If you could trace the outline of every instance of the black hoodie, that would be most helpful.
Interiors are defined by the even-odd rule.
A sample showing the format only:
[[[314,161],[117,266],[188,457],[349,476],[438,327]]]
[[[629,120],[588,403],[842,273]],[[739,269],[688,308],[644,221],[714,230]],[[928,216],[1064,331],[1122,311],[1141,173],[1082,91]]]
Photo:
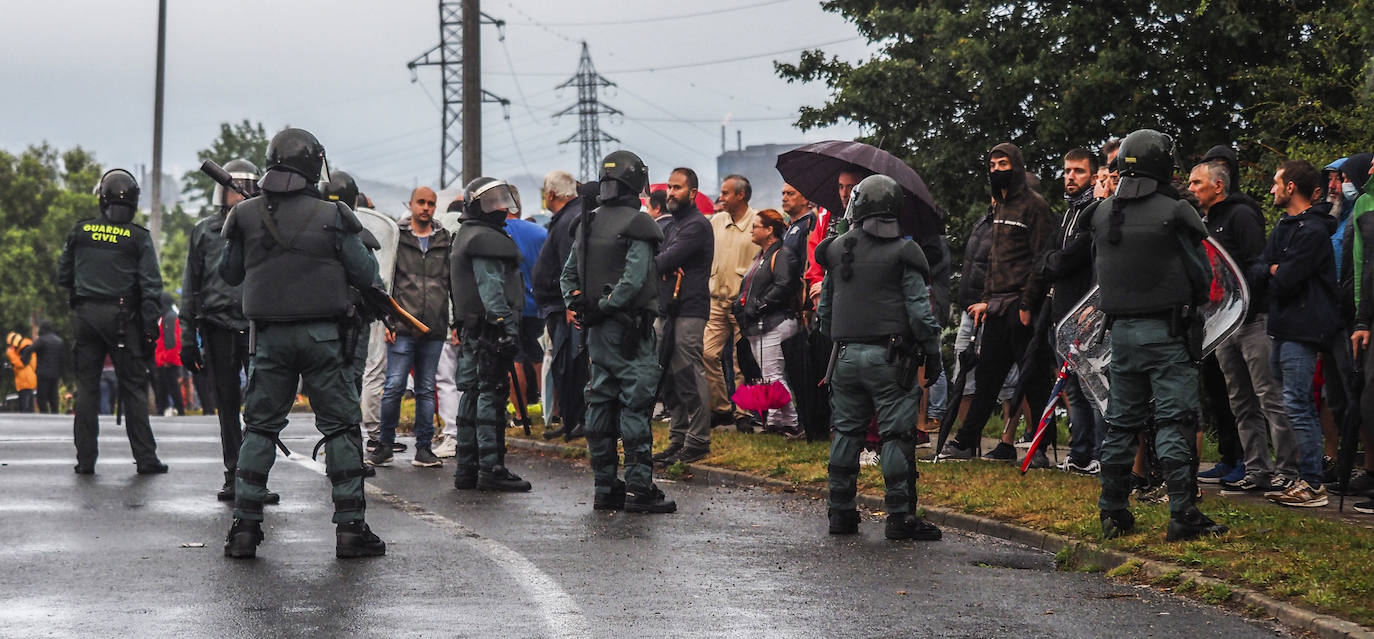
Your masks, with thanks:
[[[1002,143],[993,148],[988,155],[1005,154],[1011,161],[1011,182],[1005,193],[994,193],[993,215],[988,269],[982,298],[985,302],[997,298],[1016,296],[1016,300],[1023,308],[1036,309],[1045,296],[1044,284],[1037,275],[1037,263],[1048,249],[1057,226],[1043,197],[1029,188],[1026,181],[1024,162],[1019,147],[1011,143]],[[1005,309],[991,309],[998,312]]]

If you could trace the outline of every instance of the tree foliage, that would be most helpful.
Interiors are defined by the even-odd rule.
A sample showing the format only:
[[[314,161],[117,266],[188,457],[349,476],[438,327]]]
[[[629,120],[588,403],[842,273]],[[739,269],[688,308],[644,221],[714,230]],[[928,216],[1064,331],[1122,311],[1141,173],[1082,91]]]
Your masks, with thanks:
[[[182,178],[183,190],[198,206],[198,214],[202,216],[215,212],[211,199],[215,185],[212,180],[199,171],[200,164],[206,160],[212,160],[221,165],[231,160],[240,158],[248,160],[261,169],[266,153],[266,148],[269,140],[261,123],[253,123],[245,119],[236,124],[221,123],[219,136],[212,142],[210,147],[197,152],[196,168],[185,173]]]
[[[70,342],[71,336],[66,290],[55,284],[56,266],[68,233],[76,221],[98,215],[98,203],[92,192],[102,170],[93,155],[78,147],[62,152],[45,144],[31,147],[16,155],[0,150],[0,332],[18,331],[33,337],[33,324],[42,319],[52,320],[59,333]]]
[[[1374,107],[1370,107],[1374,0],[1123,0],[1106,4],[1060,0],[827,0],[822,6],[847,18],[880,52],[855,65],[815,50],[803,52],[795,64],[777,63],[778,74],[792,82],[825,82],[832,90],[826,104],[802,108],[797,124],[805,129],[847,121],[861,125],[864,140],[904,158],[923,176],[937,201],[951,212],[951,239],[959,246],[968,224],[986,209],[989,193],[985,175],[986,150],[1008,139],[1022,146],[1029,170],[1039,174],[1052,203],[1062,194],[1061,155],[1072,147],[1095,148],[1107,139],[1140,128],[1155,128],[1176,136],[1186,165],[1217,143],[1238,145],[1245,170],[1243,184],[1267,192],[1267,172],[1291,154],[1321,164],[1368,146],[1374,138]]]

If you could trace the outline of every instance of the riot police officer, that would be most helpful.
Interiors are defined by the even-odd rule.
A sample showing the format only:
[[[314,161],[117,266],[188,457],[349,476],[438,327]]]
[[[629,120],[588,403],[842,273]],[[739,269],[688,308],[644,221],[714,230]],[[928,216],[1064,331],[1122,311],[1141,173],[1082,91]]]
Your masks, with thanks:
[[[1157,131],[1143,129],[1126,136],[1119,150],[1122,178],[1116,193],[1087,212],[1095,249],[1095,267],[1101,291],[1100,309],[1107,315],[1111,332],[1110,390],[1106,418],[1109,427],[1102,447],[1100,513],[1103,536],[1111,539],[1131,531],[1135,521],[1128,508],[1131,469],[1138,438],[1153,410],[1156,449],[1167,484],[1171,517],[1166,538],[1172,542],[1227,531],[1197,510],[1193,443],[1198,422],[1199,379],[1196,361],[1200,359],[1202,321],[1197,311],[1206,300],[1212,275],[1201,241],[1208,235],[1196,210],[1182,199],[1171,184],[1175,153],[1173,139]]]
[[[829,534],[856,534],[859,521],[855,498],[860,455],[870,417],[876,413],[882,445],[880,458],[886,483],[885,508],[888,514],[884,535],[889,539],[940,540],[942,531],[915,515],[915,427],[922,389],[915,383],[918,369],[925,363],[925,386],[935,383],[942,369],[939,340],[940,328],[932,313],[927,287],[931,269],[920,246],[902,236],[897,220],[904,198],[902,189],[891,177],[873,174],[856,185],[845,216],[855,226],[843,234],[823,241],[817,248],[816,259],[826,269],[818,310],[820,329],[837,345],[830,382],[833,433],[829,463]]]
[[[219,422],[224,468],[224,483],[216,496],[221,501],[233,501],[235,492],[235,472],[242,443],[240,373],[248,370],[248,320],[243,316],[241,287],[228,284],[219,274],[218,267],[227,247],[222,231],[228,211],[245,197],[237,191],[217,184],[211,198],[219,213],[206,217],[196,224],[190,235],[182,287],[181,332],[181,358],[184,366],[193,373],[206,368],[214,388],[215,408]],[[247,159],[233,159],[223,166],[239,188],[250,195],[257,194],[258,169]],[[264,503],[277,503],[279,496],[269,490]]]
[[[623,509],[629,512],[672,513],[677,507],[652,481],[652,435],[650,421],[660,372],[656,356],[653,323],[657,307],[657,278],[653,258],[664,235],[657,223],[639,208],[639,197],[649,183],[647,167],[637,155],[623,150],[611,153],[601,162],[599,208],[584,213],[577,223],[574,246],[563,269],[560,283],[566,305],[585,332],[590,363],[590,382],[587,388],[586,435],[595,484],[594,509]],[[624,481],[617,478],[618,458],[616,440],[622,438],[625,452]]]
[[[134,177],[123,168],[107,171],[96,185],[100,215],[78,222],[69,234],[58,264],[57,283],[70,290],[75,332],[74,365],[78,382],[74,421],[74,440],[77,453],[76,474],[93,474],[98,451],[99,380],[106,355],[112,359],[118,380],[120,405],[138,474],[166,473],[168,468],[156,456],[156,444],[148,421],[147,396],[148,370],[158,332],[162,283],[156,252],[148,230],[132,222],[141,192]]]
[[[348,205],[324,201],[315,185],[327,171],[323,146],[306,130],[287,128],[269,142],[261,194],[233,207],[222,230],[229,244],[220,275],[231,285],[243,284],[243,314],[252,322],[250,340],[253,358],[243,413],[246,426],[238,461],[234,517],[225,545],[226,557],[252,558],[262,538],[263,503],[278,436],[293,402],[298,380],[302,380],[316,416],[316,426],[325,437],[326,466],[335,508],[336,557],[382,556],[386,545],[366,526],[358,393],[348,375],[341,374],[344,358],[341,330],[350,307],[349,286],[366,292],[382,290],[377,271],[357,233],[362,229]]]
[[[505,408],[510,388],[510,371],[519,346],[518,334],[520,314],[524,304],[524,288],[519,265],[520,253],[513,239],[505,231],[506,214],[520,210],[510,184],[490,177],[478,177],[466,186],[461,224],[453,240],[450,264],[450,287],[455,326],[462,331],[455,385],[462,392],[457,419],[455,488],[507,492],[529,491],[532,485],[504,466],[506,414]]]

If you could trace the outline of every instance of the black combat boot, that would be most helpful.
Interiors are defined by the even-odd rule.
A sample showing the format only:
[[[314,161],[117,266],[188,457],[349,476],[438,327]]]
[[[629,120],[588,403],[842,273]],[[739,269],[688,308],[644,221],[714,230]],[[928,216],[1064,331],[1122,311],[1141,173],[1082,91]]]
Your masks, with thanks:
[[[885,537],[890,540],[903,540],[936,541],[941,539],[942,535],[941,530],[937,527],[910,513],[889,515],[886,522]]]
[[[256,547],[265,539],[261,527],[261,522],[235,518],[226,538],[224,553],[226,557],[235,558],[254,558],[256,554]]]
[[[475,487],[480,491],[487,492],[524,492],[532,490],[532,485],[507,469],[503,466],[495,466],[490,470],[479,470]]]
[[[563,425],[561,417],[555,416],[549,420],[548,428],[542,433],[542,439],[551,440],[565,435],[570,429]]]
[[[1119,510],[1101,511],[1100,518],[1103,539],[1113,539],[1132,532],[1135,522],[1133,515],[1129,510],[1123,509]]]
[[[829,527],[829,534],[836,535],[849,535],[857,533],[860,519],[859,513],[854,509],[844,510],[831,509],[828,513]]]
[[[676,511],[676,502],[670,499],[655,485],[651,485],[647,491],[631,493],[627,491],[625,499],[625,511],[633,513],[646,513],[661,514],[672,513]]]
[[[571,426],[563,436],[565,442],[569,442],[575,439],[586,437],[584,424],[580,423]]]
[[[477,488],[478,478],[478,470],[476,467],[464,466],[459,466],[456,470],[454,477],[454,488],[460,490],[469,490]]]
[[[656,464],[665,464],[670,463],[674,458],[683,448],[682,442],[671,442],[667,448],[656,454],[652,455],[652,462]]]
[[[625,509],[626,503],[626,486],[624,482],[620,480],[616,480],[609,493],[604,493],[596,492],[594,499],[593,510],[621,510]]]
[[[340,523],[336,525],[336,558],[353,558],[379,556],[385,555],[386,544],[371,531],[365,521],[360,520],[351,522]]]
[[[1165,541],[1181,541],[1195,539],[1206,535],[1219,536],[1230,530],[1226,526],[1213,521],[1194,507],[1190,507],[1182,513],[1171,515]]]
[[[231,470],[224,473],[224,483],[217,495],[218,501],[233,501],[235,497],[235,472]]]

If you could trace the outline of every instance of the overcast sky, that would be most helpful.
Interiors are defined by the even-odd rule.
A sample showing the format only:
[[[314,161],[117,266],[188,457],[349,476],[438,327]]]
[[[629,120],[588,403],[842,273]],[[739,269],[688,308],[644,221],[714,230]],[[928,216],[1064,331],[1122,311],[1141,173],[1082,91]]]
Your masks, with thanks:
[[[830,91],[826,86],[788,84],[774,74],[772,60],[796,61],[799,48],[819,47],[850,61],[867,55],[868,48],[851,24],[821,9],[817,0],[699,0],[691,3],[614,0],[483,0],[482,11],[507,22],[502,42],[495,27],[483,27],[482,60],[484,88],[511,100],[509,122],[496,104],[484,107],[484,173],[500,177],[562,169],[578,173],[578,148],[556,143],[577,131],[576,116],[553,120],[552,114],[576,101],[576,90],[553,88],[574,74],[584,38],[599,72],[618,85],[602,97],[625,115],[602,119],[602,128],[645,159],[656,182],[674,165],[694,166],[706,183],[714,183],[722,122],[729,120],[729,148],[735,148],[736,129],[742,129],[744,145],[854,137],[858,128],[845,126],[803,133],[792,126],[799,105],[822,103]],[[408,187],[438,183],[441,83],[437,67],[420,68],[414,84],[405,64],[439,42],[437,0],[173,0],[168,3],[163,171],[178,175],[196,164],[194,153],[214,140],[220,122],[251,119],[272,133],[289,124],[313,131],[325,145],[332,164],[360,177]],[[0,148],[13,152],[44,140],[62,149],[81,144],[108,166],[151,164],[157,1],[47,0],[9,3],[0,24]]]

